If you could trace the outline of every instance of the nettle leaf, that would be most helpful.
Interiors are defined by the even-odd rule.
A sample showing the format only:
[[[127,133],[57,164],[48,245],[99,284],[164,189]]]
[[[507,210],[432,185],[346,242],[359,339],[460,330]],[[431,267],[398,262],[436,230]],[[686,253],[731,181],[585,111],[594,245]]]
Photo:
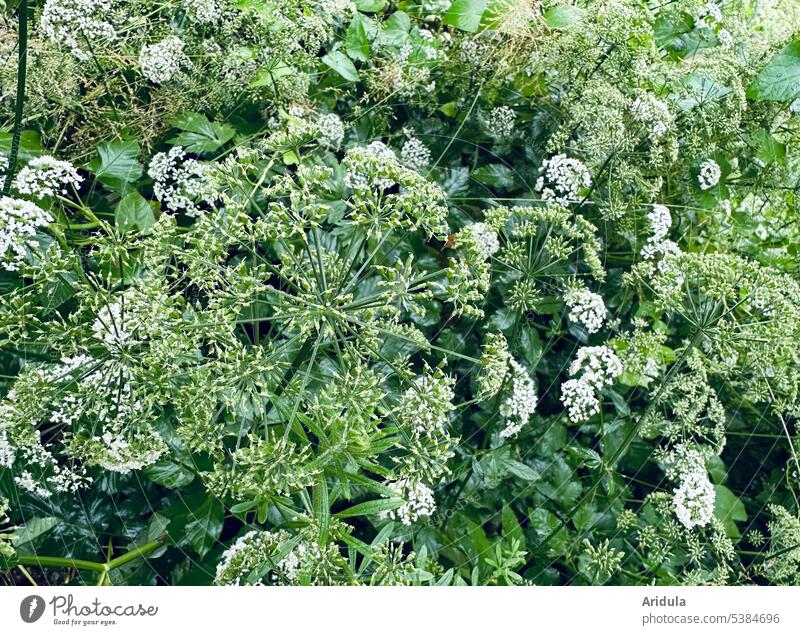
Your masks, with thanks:
[[[359,77],[358,72],[353,63],[347,55],[341,51],[332,51],[321,58],[324,63],[333,70],[345,79],[351,82],[358,81]]]
[[[464,31],[475,33],[479,30],[482,17],[488,5],[488,0],[454,0],[445,14],[443,18],[443,23]]]
[[[747,89],[747,95],[750,99],[769,101],[792,101],[800,97],[800,38],[790,43],[778,52],[766,65]]]
[[[168,488],[175,489],[187,486],[194,480],[194,473],[189,469],[180,464],[169,461],[159,461],[142,469],[148,478],[154,482]]]
[[[224,522],[224,508],[221,502],[213,497],[209,497],[203,505],[192,513],[193,520],[186,525],[186,536],[192,546],[201,557],[205,556],[220,536]]]
[[[471,177],[476,181],[500,191],[509,191],[515,189],[519,184],[513,171],[505,165],[495,163],[482,166],[472,172]]]
[[[106,188],[122,194],[126,193],[130,185],[138,180],[143,175],[143,166],[138,160],[140,148],[137,140],[131,140],[120,142],[103,142],[98,145],[97,150],[98,156],[86,166]]]
[[[25,524],[17,530],[11,543],[18,549],[28,546],[36,540],[49,532],[59,524],[59,519],[55,517],[34,517],[27,520]]]
[[[151,207],[147,200],[138,191],[134,191],[129,193],[121,199],[117,205],[115,212],[115,220],[116,224],[123,232],[133,229],[144,231],[153,226],[155,222],[155,216]]]
[[[183,146],[187,151],[199,154],[212,152],[220,148],[233,138],[236,130],[230,125],[211,122],[203,115],[198,113],[188,113],[179,116],[172,120],[172,126],[184,131],[167,141],[171,144]]]

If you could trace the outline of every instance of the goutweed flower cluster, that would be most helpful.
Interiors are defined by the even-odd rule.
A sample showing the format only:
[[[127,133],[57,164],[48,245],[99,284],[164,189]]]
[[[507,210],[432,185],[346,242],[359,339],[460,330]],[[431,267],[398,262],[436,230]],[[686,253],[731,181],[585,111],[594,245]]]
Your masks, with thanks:
[[[73,584],[355,585],[796,584],[800,581],[800,446],[800,292],[796,184],[800,155],[800,13],[791,2],[586,0],[528,2],[351,0],[47,0],[29,3],[27,35],[9,3],[0,44],[0,570],[1,583],[67,581]],[[17,103],[18,51],[26,50],[25,100]]]

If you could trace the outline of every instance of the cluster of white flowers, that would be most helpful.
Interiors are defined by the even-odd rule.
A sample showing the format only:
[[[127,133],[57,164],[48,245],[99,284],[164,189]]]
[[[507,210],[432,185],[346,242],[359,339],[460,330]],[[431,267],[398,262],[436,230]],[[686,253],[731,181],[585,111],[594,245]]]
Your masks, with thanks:
[[[672,218],[669,208],[660,204],[655,204],[647,216],[650,223],[652,233],[648,238],[647,243],[642,247],[641,252],[642,257],[648,260],[656,258],[657,256],[680,255],[681,251],[677,244],[673,241],[667,238],[672,222]],[[662,263],[659,263],[659,267],[662,267]]]
[[[370,175],[360,170],[358,164],[354,163],[348,170],[344,178],[345,185],[354,189],[363,191],[370,189],[370,185],[374,180],[374,185],[379,189],[389,189],[394,183],[393,179],[385,178],[372,179]],[[380,140],[374,140],[362,150],[374,158],[384,162],[398,164],[397,158],[393,150]]]
[[[57,193],[68,194],[67,185],[78,187],[83,179],[78,173],[76,169],[70,162],[57,159],[47,154],[30,160],[27,165],[20,170],[13,181],[14,188],[20,193],[38,199],[53,196]]]
[[[448,419],[448,414],[453,408],[452,401],[455,395],[453,389],[454,379],[442,373],[438,372],[434,374],[424,374],[414,379],[414,386],[408,388],[405,392],[399,407],[397,416],[402,421],[412,423],[416,432],[420,434],[431,434],[445,429]]]
[[[598,394],[604,388],[612,384],[614,380],[622,374],[623,368],[621,361],[613,351],[606,345],[600,346],[582,347],[571,364],[569,370],[571,376],[578,376],[562,384],[562,390],[561,401],[568,410],[568,416],[571,422],[585,421],[595,414],[599,412],[600,404]]]
[[[119,431],[106,430],[98,441],[98,450],[102,448],[96,459],[97,464],[104,469],[114,472],[125,474],[130,472],[155,463],[167,449],[166,445],[157,433],[139,433],[128,439]]]
[[[499,412],[506,420],[506,426],[500,433],[501,438],[508,438],[516,435],[528,421],[531,415],[535,412],[538,402],[535,384],[522,364],[511,358],[509,362],[512,375],[512,383],[511,392],[505,398],[500,406]]]
[[[712,159],[705,159],[700,165],[698,175],[698,179],[699,187],[703,190],[707,190],[715,186],[719,183],[721,176],[721,169],[718,163]]]
[[[319,115],[316,120],[316,127],[318,132],[324,143],[330,146],[338,147],[344,139],[345,131],[344,125],[340,117],[333,113]]]
[[[80,60],[88,60],[92,56],[86,51],[81,47],[88,41],[97,40],[113,40],[116,36],[115,28],[106,18],[110,12],[112,4],[111,0],[46,0],[42,12],[40,23],[41,30],[53,43],[65,46]]]
[[[107,304],[100,309],[92,326],[92,331],[95,337],[109,346],[120,347],[136,343],[137,340],[134,335],[138,320],[129,310],[126,315],[124,300]]]
[[[139,63],[142,74],[149,80],[159,85],[172,79],[182,68],[190,65],[191,63],[188,57],[184,52],[184,43],[178,36],[171,36],[154,44],[142,46],[139,57]]]
[[[387,486],[406,502],[397,509],[386,512],[385,517],[399,520],[405,525],[410,525],[419,518],[432,516],[436,508],[433,492],[428,486],[420,482],[413,482],[409,479],[403,479],[393,482],[387,483]]]
[[[167,152],[156,153],[152,158],[148,168],[148,175],[155,180],[153,188],[155,194],[159,201],[163,202],[170,211],[175,212],[184,211],[189,217],[195,217],[201,214],[202,210],[198,205],[203,202],[208,202],[214,197],[207,179],[208,171],[207,166],[192,158],[187,158],[183,148],[176,145]]]
[[[587,289],[583,288],[569,289],[565,294],[563,298],[566,304],[570,309],[569,318],[571,322],[582,324],[586,329],[588,333],[595,333],[601,328],[607,315],[607,311],[602,296]]]
[[[498,234],[489,228],[489,226],[482,222],[478,222],[465,226],[459,234],[457,241],[458,246],[462,245],[475,252],[482,261],[488,260],[492,256],[500,249],[500,246]]]
[[[696,526],[705,526],[713,518],[716,493],[704,468],[697,468],[681,476],[681,485],[675,490],[674,502],[676,515],[679,520],[688,530]]]
[[[515,111],[507,106],[500,106],[492,109],[486,118],[485,125],[490,135],[500,138],[510,137],[514,132],[517,115]]]
[[[717,39],[720,45],[724,49],[731,49],[734,43],[734,38],[732,34],[726,29],[722,28],[716,34]]]
[[[4,269],[11,271],[17,270],[26,253],[26,248],[39,246],[34,237],[38,228],[46,226],[54,220],[51,215],[33,203],[4,196],[0,200],[0,260]]]
[[[219,20],[222,13],[222,5],[220,0],[183,0],[182,4],[188,16],[197,22],[203,24],[214,24]]]
[[[0,467],[11,468],[15,459],[15,454],[13,448],[10,443],[5,428],[0,427]],[[2,407],[6,407],[4,403]]]
[[[558,203],[567,204],[575,200],[582,188],[589,188],[591,184],[591,174],[585,165],[579,160],[570,158],[563,154],[559,154],[543,161],[542,174],[538,179],[535,186],[535,190],[540,193],[544,199]]]
[[[642,124],[652,137],[659,137],[665,134],[669,129],[673,120],[669,107],[665,102],[648,93],[638,96],[631,104],[631,111],[635,119]]]
[[[430,164],[431,158],[431,151],[415,136],[410,134],[401,149],[400,154],[400,160],[403,165],[420,172]]]
[[[707,2],[696,10],[694,14],[696,27],[713,29],[723,21],[723,15],[721,9],[715,2]]]

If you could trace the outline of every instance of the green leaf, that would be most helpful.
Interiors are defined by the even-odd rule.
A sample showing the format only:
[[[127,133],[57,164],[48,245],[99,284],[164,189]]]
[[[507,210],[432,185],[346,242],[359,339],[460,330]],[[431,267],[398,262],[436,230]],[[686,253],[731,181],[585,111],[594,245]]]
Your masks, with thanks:
[[[495,163],[484,165],[472,172],[471,177],[480,183],[501,191],[508,191],[514,189],[517,183],[514,173],[510,168],[502,164]]]
[[[379,30],[378,26],[374,20],[357,12],[347,29],[344,42],[344,46],[347,53],[352,59],[357,59],[361,61],[367,61],[371,47],[371,41],[375,39]]]
[[[580,21],[585,14],[585,10],[578,6],[565,4],[559,4],[549,7],[543,14],[544,20],[549,28],[561,30],[566,30]]]
[[[374,13],[382,10],[386,4],[386,0],[355,0],[356,8],[360,11]]]
[[[776,54],[761,71],[747,89],[747,96],[752,99],[770,101],[792,101],[800,96],[800,38],[787,45]]]
[[[172,489],[183,487],[191,483],[194,479],[194,473],[187,468],[179,464],[169,461],[160,461],[144,468],[143,471],[148,478],[156,483]]]
[[[341,51],[332,51],[324,56],[322,60],[326,65],[337,73],[346,80],[354,82],[359,79],[358,73],[352,61]]]
[[[220,536],[224,521],[224,509],[222,503],[210,496],[203,505],[192,514],[193,520],[186,525],[186,537],[197,553],[202,557],[206,555]]]
[[[386,46],[401,47],[408,42],[410,28],[411,24],[410,17],[405,13],[401,11],[396,11],[383,24],[379,37],[380,44]]]
[[[197,113],[188,113],[174,118],[171,123],[175,127],[183,131],[175,137],[167,141],[171,144],[183,146],[187,151],[200,154],[215,151],[232,139],[235,134],[235,129],[227,124],[217,124],[209,121],[204,115]]]
[[[155,217],[153,211],[148,202],[138,191],[132,191],[122,198],[117,205],[115,212],[115,221],[120,230],[124,232],[133,229],[144,231],[153,226],[155,222]]]
[[[518,540],[523,545],[526,543],[525,536],[523,531],[514,512],[506,503],[502,510],[502,518],[503,536],[509,538]]]
[[[454,0],[443,19],[444,24],[449,25],[461,30],[473,33],[479,31],[482,16],[488,5],[488,0]]]
[[[98,145],[97,150],[98,156],[86,168],[94,173],[98,181],[110,190],[125,194],[129,188],[130,184],[138,180],[143,175],[143,165],[138,161],[139,145],[135,139],[121,142],[103,142]]]
[[[17,530],[14,537],[11,542],[17,548],[32,542],[52,530],[59,522],[58,518],[52,517],[34,517],[27,520],[27,522]]]
[[[716,492],[714,514],[724,525],[726,533],[730,538],[737,539],[742,536],[735,522],[743,522],[747,520],[748,516],[744,505],[738,497],[728,488],[720,484],[713,485]]]
[[[339,519],[360,516],[374,515],[381,512],[390,511],[398,508],[404,504],[403,500],[399,498],[390,498],[386,499],[378,499],[364,502],[352,506],[333,515]]]

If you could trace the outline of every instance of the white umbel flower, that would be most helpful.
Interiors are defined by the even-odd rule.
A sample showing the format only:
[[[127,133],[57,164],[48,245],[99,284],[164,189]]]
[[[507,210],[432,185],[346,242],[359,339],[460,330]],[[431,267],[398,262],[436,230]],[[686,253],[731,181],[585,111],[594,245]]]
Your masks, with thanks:
[[[672,219],[670,211],[666,206],[659,204],[655,204],[647,216],[650,223],[652,233],[647,242],[642,248],[640,253],[644,259],[649,260],[655,259],[659,256],[680,255],[681,251],[677,244],[667,238],[672,223]],[[659,262],[659,268],[663,270],[663,263]]]
[[[91,59],[91,53],[83,49],[87,41],[116,39],[115,27],[106,18],[110,12],[112,4],[111,0],[46,0],[41,14],[40,27],[47,38],[54,43],[69,48],[74,56],[83,61]]]
[[[561,387],[561,401],[567,409],[568,418],[575,423],[584,421],[599,412],[600,402],[598,396],[601,390],[610,385],[623,373],[623,367],[619,358],[610,347],[603,345],[599,346],[581,347],[569,368],[570,375],[578,376],[563,383]]]
[[[214,24],[218,22],[222,13],[221,0],[183,0],[182,4],[188,16],[196,22],[203,24]]]
[[[529,420],[538,405],[538,397],[535,384],[524,366],[512,358],[509,362],[512,375],[511,380],[512,387],[509,395],[505,398],[500,407],[499,412],[506,420],[506,426],[500,433],[501,438],[508,438],[516,435]]]
[[[44,227],[53,222],[52,216],[32,202],[5,197],[0,197],[0,262],[7,271],[16,271],[24,257],[28,247],[39,246],[34,237],[39,227]]]
[[[21,169],[16,176],[13,183],[15,189],[20,193],[38,199],[53,196],[58,193],[67,194],[69,184],[77,188],[84,179],[78,173],[76,169],[70,162],[57,159],[48,155],[32,158],[26,166]]]
[[[590,334],[598,331],[602,326],[607,316],[607,311],[602,296],[587,289],[571,289],[564,296],[564,301],[570,309],[569,318],[571,322],[583,325]]]
[[[333,113],[319,115],[316,120],[316,124],[317,130],[324,143],[330,146],[338,147],[344,139],[345,130],[344,125],[340,117]]]
[[[410,168],[421,172],[423,169],[427,168],[431,160],[431,152],[417,137],[410,135],[402,147],[400,153],[400,160],[403,165]]]
[[[492,109],[489,113],[486,119],[486,127],[489,134],[495,137],[502,138],[510,137],[514,133],[516,120],[517,116],[514,110],[507,106],[500,106]]]
[[[213,197],[207,178],[208,167],[194,159],[186,158],[184,150],[181,146],[175,146],[167,152],[156,153],[152,158],[148,168],[148,175],[155,180],[153,188],[155,194],[159,201],[163,202],[169,211],[176,212],[184,211],[189,217],[195,217],[203,213],[198,203],[207,202]]]
[[[697,27],[713,29],[723,21],[723,15],[721,9],[715,2],[707,2],[695,11],[695,23]]]
[[[420,482],[414,482],[409,479],[402,479],[386,485],[405,501],[403,505],[397,509],[388,511],[385,515],[393,519],[398,519],[405,525],[410,525],[419,518],[432,516],[436,508],[433,492],[430,487]]]
[[[536,182],[535,189],[546,200],[562,204],[568,204],[576,199],[581,190],[591,186],[591,174],[585,165],[579,160],[570,158],[563,154],[558,154],[544,161],[542,167],[542,174]]]
[[[171,36],[159,42],[141,47],[139,58],[139,63],[142,74],[149,80],[158,85],[169,81],[183,68],[191,64],[184,51],[184,43],[178,36]]]
[[[698,178],[699,187],[703,190],[707,190],[715,186],[719,183],[721,176],[721,169],[717,162],[712,159],[706,159],[700,164]]]
[[[699,468],[689,472],[681,477],[681,485],[675,490],[674,502],[676,515],[680,522],[688,529],[706,526],[713,517],[716,492],[704,469]]]
[[[477,222],[467,226],[461,231],[461,235],[456,244],[462,243],[469,249],[475,252],[482,261],[488,260],[492,256],[500,249],[500,246],[498,234],[489,228],[489,226],[482,222]]]
[[[631,112],[633,116],[648,132],[652,137],[657,138],[663,136],[669,129],[673,120],[671,113],[667,104],[650,94],[644,94],[637,97],[631,104]]]

